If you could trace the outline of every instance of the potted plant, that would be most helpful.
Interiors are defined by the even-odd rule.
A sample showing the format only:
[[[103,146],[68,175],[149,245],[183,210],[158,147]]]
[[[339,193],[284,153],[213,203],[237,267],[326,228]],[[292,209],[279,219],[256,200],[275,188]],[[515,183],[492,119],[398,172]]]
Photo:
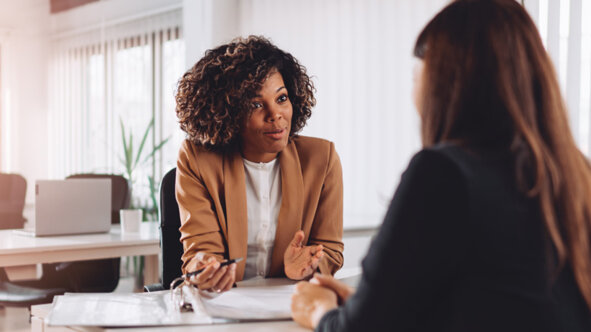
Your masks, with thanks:
[[[124,168],[124,177],[126,177],[130,185],[132,196],[130,208],[137,208],[143,210],[143,220],[157,220],[158,216],[158,205],[156,197],[157,185],[155,179],[155,174],[148,175],[148,182],[150,198],[147,204],[136,204],[137,200],[133,199],[134,192],[133,187],[137,184],[136,171],[141,168],[151,164],[153,162],[157,152],[160,151],[170,138],[170,136],[154,145],[152,149],[143,151],[145,150],[147,139],[154,128],[154,119],[152,118],[145,130],[137,150],[134,146],[134,137],[131,129],[126,130],[123,120],[120,118],[121,133],[123,149],[123,156],[119,158]],[[143,286],[143,269],[144,261],[143,257],[133,257],[133,268],[135,272],[135,280],[136,288]]]

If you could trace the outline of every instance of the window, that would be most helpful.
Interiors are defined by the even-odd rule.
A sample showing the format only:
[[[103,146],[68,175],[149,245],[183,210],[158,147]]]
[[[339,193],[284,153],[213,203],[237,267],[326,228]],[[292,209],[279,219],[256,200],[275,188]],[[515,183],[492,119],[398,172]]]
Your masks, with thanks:
[[[154,124],[146,138],[141,155],[133,172],[133,197],[132,204],[136,207],[153,207],[152,195],[157,186],[151,186],[149,178],[155,179],[156,185],[164,172],[175,165],[178,148],[184,137],[176,121],[174,97],[175,85],[185,69],[185,54],[181,26],[181,9],[155,16],[106,27],[79,35],[56,37],[52,58],[50,77],[51,100],[50,133],[51,140],[50,149],[51,173],[53,177],[60,178],[77,173],[103,173],[126,174],[122,129],[125,133],[125,142],[131,149],[134,163],[145,132],[153,119]],[[156,145],[168,138],[168,142],[151,158],[147,157]]]
[[[591,15],[591,1],[575,0],[524,0],[524,3],[530,14],[537,24],[540,34],[555,65],[562,91],[568,107],[572,132],[580,148],[587,156],[591,156],[591,56],[591,21],[582,19]]]

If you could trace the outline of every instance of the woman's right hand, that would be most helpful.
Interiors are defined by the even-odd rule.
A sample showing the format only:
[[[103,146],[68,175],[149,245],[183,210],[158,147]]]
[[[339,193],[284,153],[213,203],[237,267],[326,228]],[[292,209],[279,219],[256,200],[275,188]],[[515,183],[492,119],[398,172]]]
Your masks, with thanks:
[[[329,289],[335,292],[337,296],[339,305],[343,304],[347,301],[350,296],[354,294],[355,290],[351,287],[329,275],[319,274],[321,273],[316,273],[310,281],[310,283],[318,285]]]
[[[204,271],[196,275],[192,276],[188,281],[192,284],[199,288],[197,289],[217,292],[222,292],[230,290],[235,282],[236,268],[236,263],[231,264],[220,268],[220,263],[213,255],[203,252],[199,252],[194,259],[197,260],[197,265],[196,269],[204,268]]]

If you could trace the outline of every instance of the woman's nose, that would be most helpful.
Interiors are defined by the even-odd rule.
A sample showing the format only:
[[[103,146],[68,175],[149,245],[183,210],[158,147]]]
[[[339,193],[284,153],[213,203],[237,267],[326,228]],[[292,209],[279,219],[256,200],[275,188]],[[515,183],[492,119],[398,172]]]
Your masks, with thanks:
[[[270,109],[269,107],[268,117],[268,121],[273,122],[282,118],[281,112],[277,109],[272,107]]]

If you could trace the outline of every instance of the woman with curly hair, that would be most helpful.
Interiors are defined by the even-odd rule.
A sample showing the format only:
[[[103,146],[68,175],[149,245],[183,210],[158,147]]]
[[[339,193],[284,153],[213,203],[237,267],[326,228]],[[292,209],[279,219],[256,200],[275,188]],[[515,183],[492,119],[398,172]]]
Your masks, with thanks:
[[[305,70],[292,55],[281,50],[264,38],[251,36],[209,50],[179,81],[176,111],[181,127],[188,137],[181,147],[177,163],[176,194],[181,216],[181,240],[184,246],[183,273],[191,272],[201,268],[206,270],[189,280],[199,288],[218,292],[230,289],[235,281],[256,277],[287,277],[294,280],[306,279],[316,271],[333,275],[343,264],[342,221],[342,172],[340,162],[333,143],[325,140],[297,135],[309,118],[315,102],[312,83]],[[237,264],[220,267],[221,260],[246,258]]]

